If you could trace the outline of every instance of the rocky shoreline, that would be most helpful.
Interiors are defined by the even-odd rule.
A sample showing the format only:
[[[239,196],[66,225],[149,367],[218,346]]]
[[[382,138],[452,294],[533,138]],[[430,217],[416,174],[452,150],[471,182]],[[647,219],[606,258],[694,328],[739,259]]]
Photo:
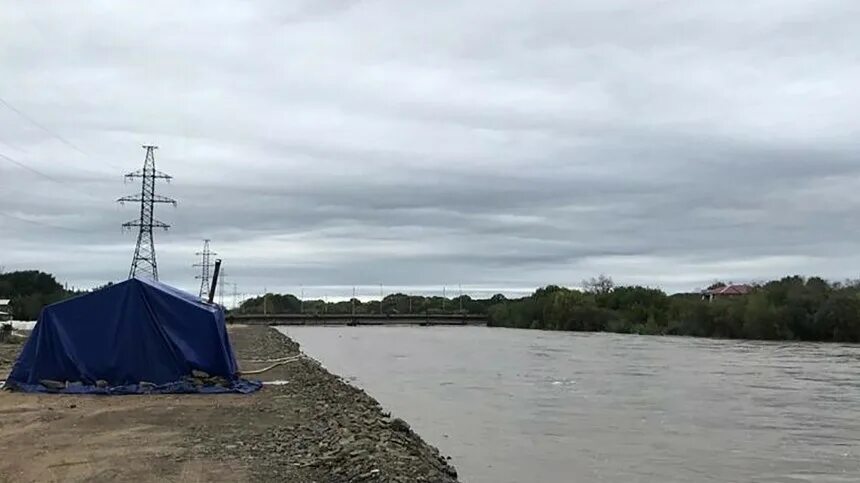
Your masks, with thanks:
[[[263,381],[286,381],[281,385],[266,385],[260,397],[255,397],[247,417],[254,419],[227,432],[207,424],[195,426],[189,434],[189,443],[205,457],[239,458],[248,465],[256,481],[291,481],[346,482],[369,481],[404,482],[457,482],[457,473],[437,449],[427,444],[400,419],[392,419],[373,398],[334,375],[308,357],[264,373]],[[262,327],[239,327],[230,332],[239,360],[269,360],[301,354],[298,344],[273,329]],[[242,362],[242,368],[248,371],[252,363]],[[260,428],[259,420],[273,422]]]
[[[0,460],[0,481],[210,481],[347,482],[457,482],[457,473],[449,461],[412,431],[407,423],[386,413],[372,397],[330,373],[310,358],[303,357],[256,376],[267,383],[260,392],[250,395],[134,396],[120,397],[35,395],[3,392],[0,396],[0,414],[6,415],[0,429],[0,452],[8,456]],[[230,336],[242,371],[271,367],[271,361],[300,355],[299,345],[270,327],[230,326]],[[2,378],[9,371],[11,348],[2,352]]]

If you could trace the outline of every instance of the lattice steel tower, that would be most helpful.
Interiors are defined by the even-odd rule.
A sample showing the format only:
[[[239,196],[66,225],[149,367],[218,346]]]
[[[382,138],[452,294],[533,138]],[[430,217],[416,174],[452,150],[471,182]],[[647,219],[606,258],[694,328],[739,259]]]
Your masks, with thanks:
[[[155,194],[156,181],[160,179],[170,181],[172,177],[155,169],[155,159],[154,152],[157,146],[145,145],[143,147],[146,151],[143,169],[125,175],[127,182],[141,177],[141,194],[130,195],[118,199],[119,203],[132,202],[140,202],[140,215],[139,219],[124,223],[122,228],[131,229],[137,227],[139,232],[134,256],[129,274],[129,278],[137,276],[147,276],[158,281],[158,272],[153,234],[153,228],[169,229],[170,225],[157,220],[153,216],[155,203],[168,203],[176,206],[176,200]]]
[[[202,252],[197,252],[196,255],[201,257],[201,262],[192,266],[201,268],[201,274],[194,278],[202,281],[199,290],[199,296],[203,298],[207,297],[210,289],[210,273],[212,265],[211,257],[218,254],[210,251],[210,239],[204,239],[204,247]]]

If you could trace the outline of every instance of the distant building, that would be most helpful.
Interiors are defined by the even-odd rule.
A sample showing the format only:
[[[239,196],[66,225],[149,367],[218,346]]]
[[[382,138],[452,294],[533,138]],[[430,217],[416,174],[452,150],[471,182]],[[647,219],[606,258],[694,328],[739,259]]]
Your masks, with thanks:
[[[728,285],[720,286],[708,289],[703,292],[703,300],[707,300],[712,301],[718,298],[727,298],[743,296],[750,294],[753,290],[752,286],[745,284],[730,284]]]
[[[11,320],[12,317],[10,303],[11,305],[11,300],[7,299],[0,299],[0,321],[6,321]]]

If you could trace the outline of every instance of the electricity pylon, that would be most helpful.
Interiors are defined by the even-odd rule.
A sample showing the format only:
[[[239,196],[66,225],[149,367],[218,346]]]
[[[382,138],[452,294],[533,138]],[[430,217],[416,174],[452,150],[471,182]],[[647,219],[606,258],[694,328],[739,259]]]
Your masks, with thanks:
[[[193,267],[201,268],[201,274],[195,277],[195,279],[201,280],[199,292],[200,299],[207,297],[210,289],[210,273],[212,265],[211,257],[218,254],[210,250],[210,239],[204,239],[204,247],[202,252],[197,252],[196,255],[201,257],[201,262],[193,265]]]
[[[156,180],[163,179],[169,182],[172,177],[155,169],[155,161],[154,152],[157,146],[146,145],[142,146],[146,151],[143,169],[124,175],[127,181],[141,178],[141,190],[140,194],[126,196],[116,200],[121,203],[130,202],[140,203],[140,218],[121,225],[126,229],[139,228],[139,232],[134,255],[129,274],[129,278],[140,276],[147,276],[158,281],[158,272],[153,234],[153,229],[158,228],[166,230],[171,226],[154,218],[154,207],[156,203],[167,203],[177,206],[176,200],[155,194]]]

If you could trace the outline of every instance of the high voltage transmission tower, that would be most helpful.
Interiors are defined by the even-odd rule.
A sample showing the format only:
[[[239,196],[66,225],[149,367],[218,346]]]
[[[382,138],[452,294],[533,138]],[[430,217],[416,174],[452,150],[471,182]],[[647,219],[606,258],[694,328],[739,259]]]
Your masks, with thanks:
[[[153,234],[153,228],[169,229],[170,225],[157,220],[153,217],[155,203],[169,203],[176,207],[176,200],[155,194],[156,181],[160,179],[170,181],[172,177],[155,169],[155,159],[154,152],[157,146],[146,145],[142,146],[146,151],[143,169],[125,175],[126,181],[141,178],[141,194],[130,195],[118,199],[119,203],[132,202],[140,203],[140,218],[123,224],[125,229],[139,228],[139,232],[134,256],[129,274],[129,279],[137,276],[148,276],[158,281],[158,272]]]
[[[195,277],[196,279],[201,280],[199,295],[201,298],[205,298],[208,294],[210,289],[210,271],[213,264],[211,260],[212,255],[218,255],[210,250],[210,239],[204,239],[204,247],[202,252],[197,252],[196,255],[201,257],[200,263],[194,264],[193,267],[201,268],[201,274]]]
[[[225,269],[221,267],[221,274],[220,272],[218,291],[219,289],[219,305],[226,308],[224,300],[224,288],[227,283],[226,281],[227,273]]]

